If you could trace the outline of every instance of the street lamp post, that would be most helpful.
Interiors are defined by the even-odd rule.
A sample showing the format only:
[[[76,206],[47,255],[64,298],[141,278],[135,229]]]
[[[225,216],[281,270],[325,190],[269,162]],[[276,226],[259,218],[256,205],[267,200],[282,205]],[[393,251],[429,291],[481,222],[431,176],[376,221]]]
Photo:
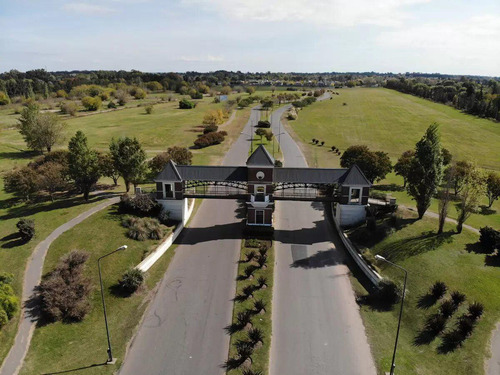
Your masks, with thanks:
[[[402,317],[404,300],[406,291],[407,275],[408,274],[406,269],[396,264],[377,254],[375,257],[376,259],[384,261],[399,269],[403,271],[405,275],[404,280],[403,290],[401,303],[398,324],[397,331],[394,348],[391,367],[390,375],[394,375],[396,354],[398,342],[401,323]]]
[[[98,258],[98,266],[100,285],[101,291],[101,295],[103,308],[105,324],[107,337],[108,347],[107,351],[108,357],[106,364],[114,364],[116,360],[112,355],[111,343],[107,318],[106,307],[104,297],[102,277],[100,264],[100,260],[116,252],[127,249],[127,245],[124,245],[109,253]]]

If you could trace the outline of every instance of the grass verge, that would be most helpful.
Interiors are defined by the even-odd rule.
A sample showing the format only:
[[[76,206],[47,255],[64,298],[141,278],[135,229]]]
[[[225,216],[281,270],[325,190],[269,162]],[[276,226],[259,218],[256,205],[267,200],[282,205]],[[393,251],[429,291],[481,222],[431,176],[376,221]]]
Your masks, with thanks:
[[[259,248],[244,246],[251,244],[244,240],[242,243],[240,262],[238,268],[238,277],[234,304],[232,325],[228,327],[228,331],[232,332],[230,341],[229,358],[228,364],[237,365],[239,356],[238,347],[240,342],[249,340],[249,329],[257,329],[261,331],[263,336],[262,342],[257,344],[250,356],[251,360],[250,369],[256,373],[260,371],[264,374],[268,374],[269,354],[271,340],[272,322],[271,324],[274,257],[274,249],[271,241],[255,241],[261,244],[268,246],[267,255],[267,259],[265,268],[256,268],[251,278],[242,277],[245,273],[245,269],[250,266],[259,267],[255,256],[252,260],[248,261],[247,256],[252,251],[259,255]],[[251,314],[251,327],[242,325],[239,319],[237,319],[248,310]],[[249,361],[236,368],[230,368],[227,373],[230,375],[242,374],[244,369],[248,369]],[[255,310],[255,301],[262,301],[265,306],[265,310],[259,313]],[[248,298],[245,297],[246,288],[253,286],[252,296]],[[265,278],[265,288],[260,288],[257,287],[260,278]]]
[[[478,235],[465,229],[460,235],[453,233],[454,226],[447,225],[442,235],[436,235],[437,219],[426,218],[416,221],[410,212],[405,218],[401,219],[396,227],[388,228],[379,223],[377,232],[369,232],[365,225],[351,232],[350,238],[361,247],[365,247],[371,256],[379,254],[407,269],[409,274],[408,279],[407,294],[396,361],[396,372],[402,374],[435,375],[476,375],[484,374],[484,362],[489,354],[489,339],[496,323],[500,318],[500,257],[481,254],[477,245]],[[378,373],[383,374],[389,371],[390,367],[399,311],[396,305],[390,312],[361,303],[361,312],[375,359]],[[477,324],[471,336],[464,341],[463,346],[452,350],[446,350],[444,336],[455,329],[458,317],[464,313],[469,305],[474,302],[481,302],[485,307],[484,315]],[[425,335],[424,325],[431,316],[437,313],[442,302],[447,299],[454,290],[466,294],[466,300],[446,323],[445,329],[438,334],[429,336]],[[448,292],[440,300],[427,303],[429,288],[437,281],[443,281],[448,287]],[[377,263],[383,276],[402,283],[402,272],[384,263]],[[354,278],[353,283],[358,294],[364,296],[366,293]]]

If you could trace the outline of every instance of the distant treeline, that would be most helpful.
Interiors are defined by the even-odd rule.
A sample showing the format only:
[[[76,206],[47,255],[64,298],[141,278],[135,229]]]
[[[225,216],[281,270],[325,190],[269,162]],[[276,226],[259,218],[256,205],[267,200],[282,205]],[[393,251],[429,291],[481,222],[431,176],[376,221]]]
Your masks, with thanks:
[[[458,109],[470,114],[482,117],[495,119],[500,121],[500,82],[494,79],[473,81],[465,78],[436,80],[414,78],[408,79],[402,77],[398,79],[387,79],[385,87],[409,94],[432,100],[436,102],[451,105]]]

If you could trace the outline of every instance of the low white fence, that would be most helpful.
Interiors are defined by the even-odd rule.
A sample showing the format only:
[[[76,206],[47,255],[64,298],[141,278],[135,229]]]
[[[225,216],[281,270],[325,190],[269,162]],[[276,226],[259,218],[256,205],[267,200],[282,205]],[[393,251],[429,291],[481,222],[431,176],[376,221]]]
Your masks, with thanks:
[[[185,224],[189,219],[192,213],[194,208],[195,200],[193,199],[188,205],[188,210],[185,219],[179,223],[173,232],[152,252],[138,265],[137,264],[136,268],[144,272],[148,271],[156,262],[170,247],[184,228]]]
[[[338,223],[333,210],[333,203],[332,205],[332,211],[333,221],[340,238],[351,257],[368,279],[374,286],[378,286],[379,282],[382,278],[382,277],[368,265],[351,242]]]

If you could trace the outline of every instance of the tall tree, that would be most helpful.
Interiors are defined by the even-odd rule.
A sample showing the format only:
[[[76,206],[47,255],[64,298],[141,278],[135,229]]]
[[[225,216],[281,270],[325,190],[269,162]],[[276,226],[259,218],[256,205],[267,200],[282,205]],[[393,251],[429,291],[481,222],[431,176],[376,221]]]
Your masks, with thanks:
[[[145,159],[146,161],[146,155],[139,142],[136,138],[124,137],[126,138],[112,139],[110,146],[110,150],[116,169],[119,171],[125,182],[127,192],[129,192],[131,181],[135,185],[144,177],[146,169]]]
[[[165,166],[170,160],[174,161],[177,165],[190,165],[192,161],[192,154],[187,148],[176,146],[167,149],[167,151],[156,155],[154,158],[149,161],[149,168],[153,179],[162,171]]]
[[[467,177],[476,166],[471,162],[466,160],[462,160],[455,163],[446,170],[447,174],[450,174],[451,182],[453,186],[455,196],[458,196],[464,184]]]
[[[383,179],[392,169],[392,165],[388,154],[380,151],[374,152],[370,151],[366,145],[355,145],[347,148],[342,155],[340,161],[341,167],[345,168],[349,168],[355,164],[362,170],[366,177],[370,182],[379,181]]]
[[[406,187],[408,175],[410,170],[411,164],[415,154],[415,150],[407,150],[400,156],[394,167],[395,174],[403,177],[404,182],[404,186],[402,187]]]
[[[459,195],[460,200],[457,206],[458,215],[457,220],[457,232],[461,234],[465,221],[469,218],[472,213],[476,211],[479,204],[481,195],[484,193],[485,186],[485,182],[477,168],[474,166],[468,170],[464,178],[463,186]]]
[[[112,179],[115,186],[117,186],[118,180],[120,176],[119,172],[116,168],[112,157],[110,153],[106,153],[101,153],[98,155],[100,168],[101,170],[101,174],[104,176]]]
[[[97,182],[101,174],[101,170],[99,164],[98,155],[96,151],[90,149],[87,142],[87,138],[82,131],[78,131],[71,139],[68,146],[69,152],[69,161],[68,174],[74,181],[76,186],[84,195],[84,199],[88,200],[91,189]]]
[[[489,203],[488,208],[492,206],[494,201],[498,199],[500,196],[500,176],[499,174],[494,172],[490,172],[486,177],[486,191]]]
[[[416,144],[415,155],[412,161],[408,176],[407,189],[409,194],[416,202],[419,219],[421,219],[430,205],[432,196],[436,193],[438,187],[441,181],[443,173],[443,167],[440,141],[438,131],[438,125],[435,123],[429,126],[421,140]]]

